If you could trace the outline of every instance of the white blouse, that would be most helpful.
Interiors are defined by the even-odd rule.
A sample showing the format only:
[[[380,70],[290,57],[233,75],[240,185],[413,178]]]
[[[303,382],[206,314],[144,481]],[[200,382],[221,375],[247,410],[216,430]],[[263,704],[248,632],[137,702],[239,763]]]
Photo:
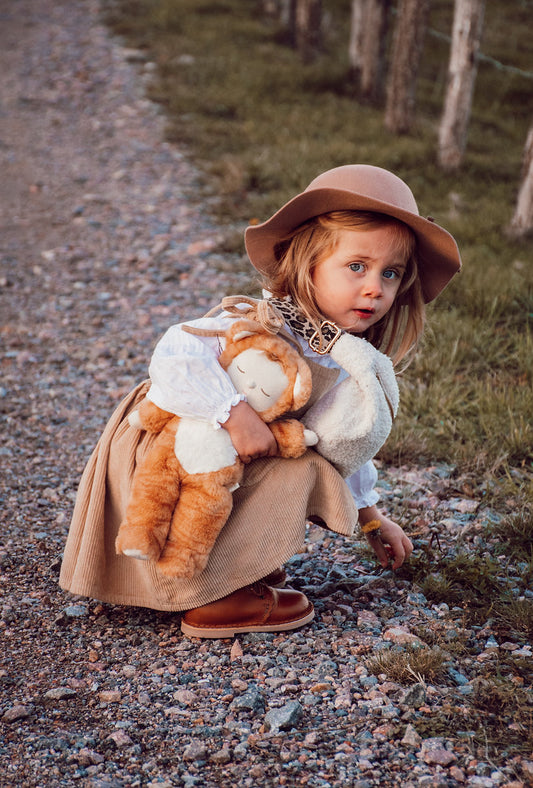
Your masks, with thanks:
[[[225,341],[223,336],[197,336],[182,330],[183,323],[171,326],[157,344],[151,360],[149,372],[152,383],[147,398],[161,408],[177,415],[195,418],[210,423],[217,429],[228,419],[231,408],[247,397],[236,391],[229,377],[216,360],[224,348]],[[354,498],[355,504],[359,509],[373,505],[380,499],[374,488],[377,480],[377,471],[370,460],[346,480]],[[185,323],[191,327],[225,332],[236,318],[223,314],[217,317],[201,318]],[[329,355],[319,356],[286,326],[300,344],[305,356],[322,365],[340,370],[338,381],[347,375]]]

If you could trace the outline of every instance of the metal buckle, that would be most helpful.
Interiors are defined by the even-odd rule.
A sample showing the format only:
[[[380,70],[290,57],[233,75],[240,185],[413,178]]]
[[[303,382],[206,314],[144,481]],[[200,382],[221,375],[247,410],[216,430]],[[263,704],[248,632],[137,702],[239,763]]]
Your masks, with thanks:
[[[313,351],[320,355],[324,355],[328,353],[342,334],[342,331],[333,321],[326,320],[321,323],[320,328],[321,333],[325,327],[335,331],[335,334],[332,339],[328,342],[326,346],[321,348],[319,331],[315,331],[309,339],[308,344]]]

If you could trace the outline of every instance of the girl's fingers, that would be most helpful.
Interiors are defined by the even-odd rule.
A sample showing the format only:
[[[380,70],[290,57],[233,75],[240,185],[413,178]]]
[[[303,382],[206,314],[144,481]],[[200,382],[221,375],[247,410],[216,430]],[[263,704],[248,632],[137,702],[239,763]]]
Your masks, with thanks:
[[[393,560],[392,569],[397,569],[401,567],[410,553],[407,550],[402,541],[396,541],[392,544],[385,544],[380,540],[373,541],[371,544],[376,554],[377,559],[383,568],[387,568],[389,565],[391,560]]]
[[[372,540],[369,540],[379,562],[384,569],[389,565],[390,555],[386,546],[381,540],[380,538]]]
[[[379,531],[374,529],[367,532],[367,537],[370,545],[373,549],[379,562],[384,569],[390,566],[392,560],[392,569],[396,570],[402,566],[404,562],[411,554],[413,550],[413,546],[410,540],[399,525],[388,518],[378,514],[373,511],[370,513],[367,509],[365,518],[363,522],[367,524],[373,522],[367,517],[373,515],[373,519],[377,520],[381,523]]]

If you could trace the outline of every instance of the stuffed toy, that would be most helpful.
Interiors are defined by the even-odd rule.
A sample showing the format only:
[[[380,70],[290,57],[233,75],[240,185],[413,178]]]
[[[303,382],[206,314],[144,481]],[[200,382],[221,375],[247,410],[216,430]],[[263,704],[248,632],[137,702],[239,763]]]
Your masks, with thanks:
[[[170,577],[192,578],[204,569],[217,536],[229,517],[233,505],[232,492],[239,487],[244,468],[225,429],[188,417],[180,417],[161,409],[146,398],[130,416],[130,425],[158,434],[151,448],[134,473],[129,501],[115,543],[117,553],[143,560],[154,560],[159,571]],[[312,385],[310,369],[301,355],[279,335],[270,333],[253,320],[237,320],[225,334],[226,343],[219,360],[238,392],[246,394],[247,401],[272,431],[281,457],[299,457],[319,439],[297,419],[278,419],[283,414],[300,409],[309,399]]]

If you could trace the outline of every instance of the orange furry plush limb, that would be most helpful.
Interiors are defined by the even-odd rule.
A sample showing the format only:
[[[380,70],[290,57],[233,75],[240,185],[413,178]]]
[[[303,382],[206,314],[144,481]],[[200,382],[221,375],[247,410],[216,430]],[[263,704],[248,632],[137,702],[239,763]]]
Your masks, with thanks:
[[[146,399],[130,417],[131,426],[158,433],[151,449],[135,471],[125,517],[120,526],[115,545],[117,553],[138,559],[155,561],[159,570],[167,576],[191,578],[204,569],[215,541],[231,512],[233,503],[232,494],[241,481],[244,467],[233,446],[228,432],[195,419],[181,418],[161,409]],[[311,374],[307,363],[289,343],[248,320],[238,320],[226,333],[226,346],[218,359],[238,391],[246,394],[249,403],[270,427],[278,444],[279,454],[284,457],[299,457],[318,439],[296,419],[278,419],[285,413],[297,410],[307,403],[311,392]]]

